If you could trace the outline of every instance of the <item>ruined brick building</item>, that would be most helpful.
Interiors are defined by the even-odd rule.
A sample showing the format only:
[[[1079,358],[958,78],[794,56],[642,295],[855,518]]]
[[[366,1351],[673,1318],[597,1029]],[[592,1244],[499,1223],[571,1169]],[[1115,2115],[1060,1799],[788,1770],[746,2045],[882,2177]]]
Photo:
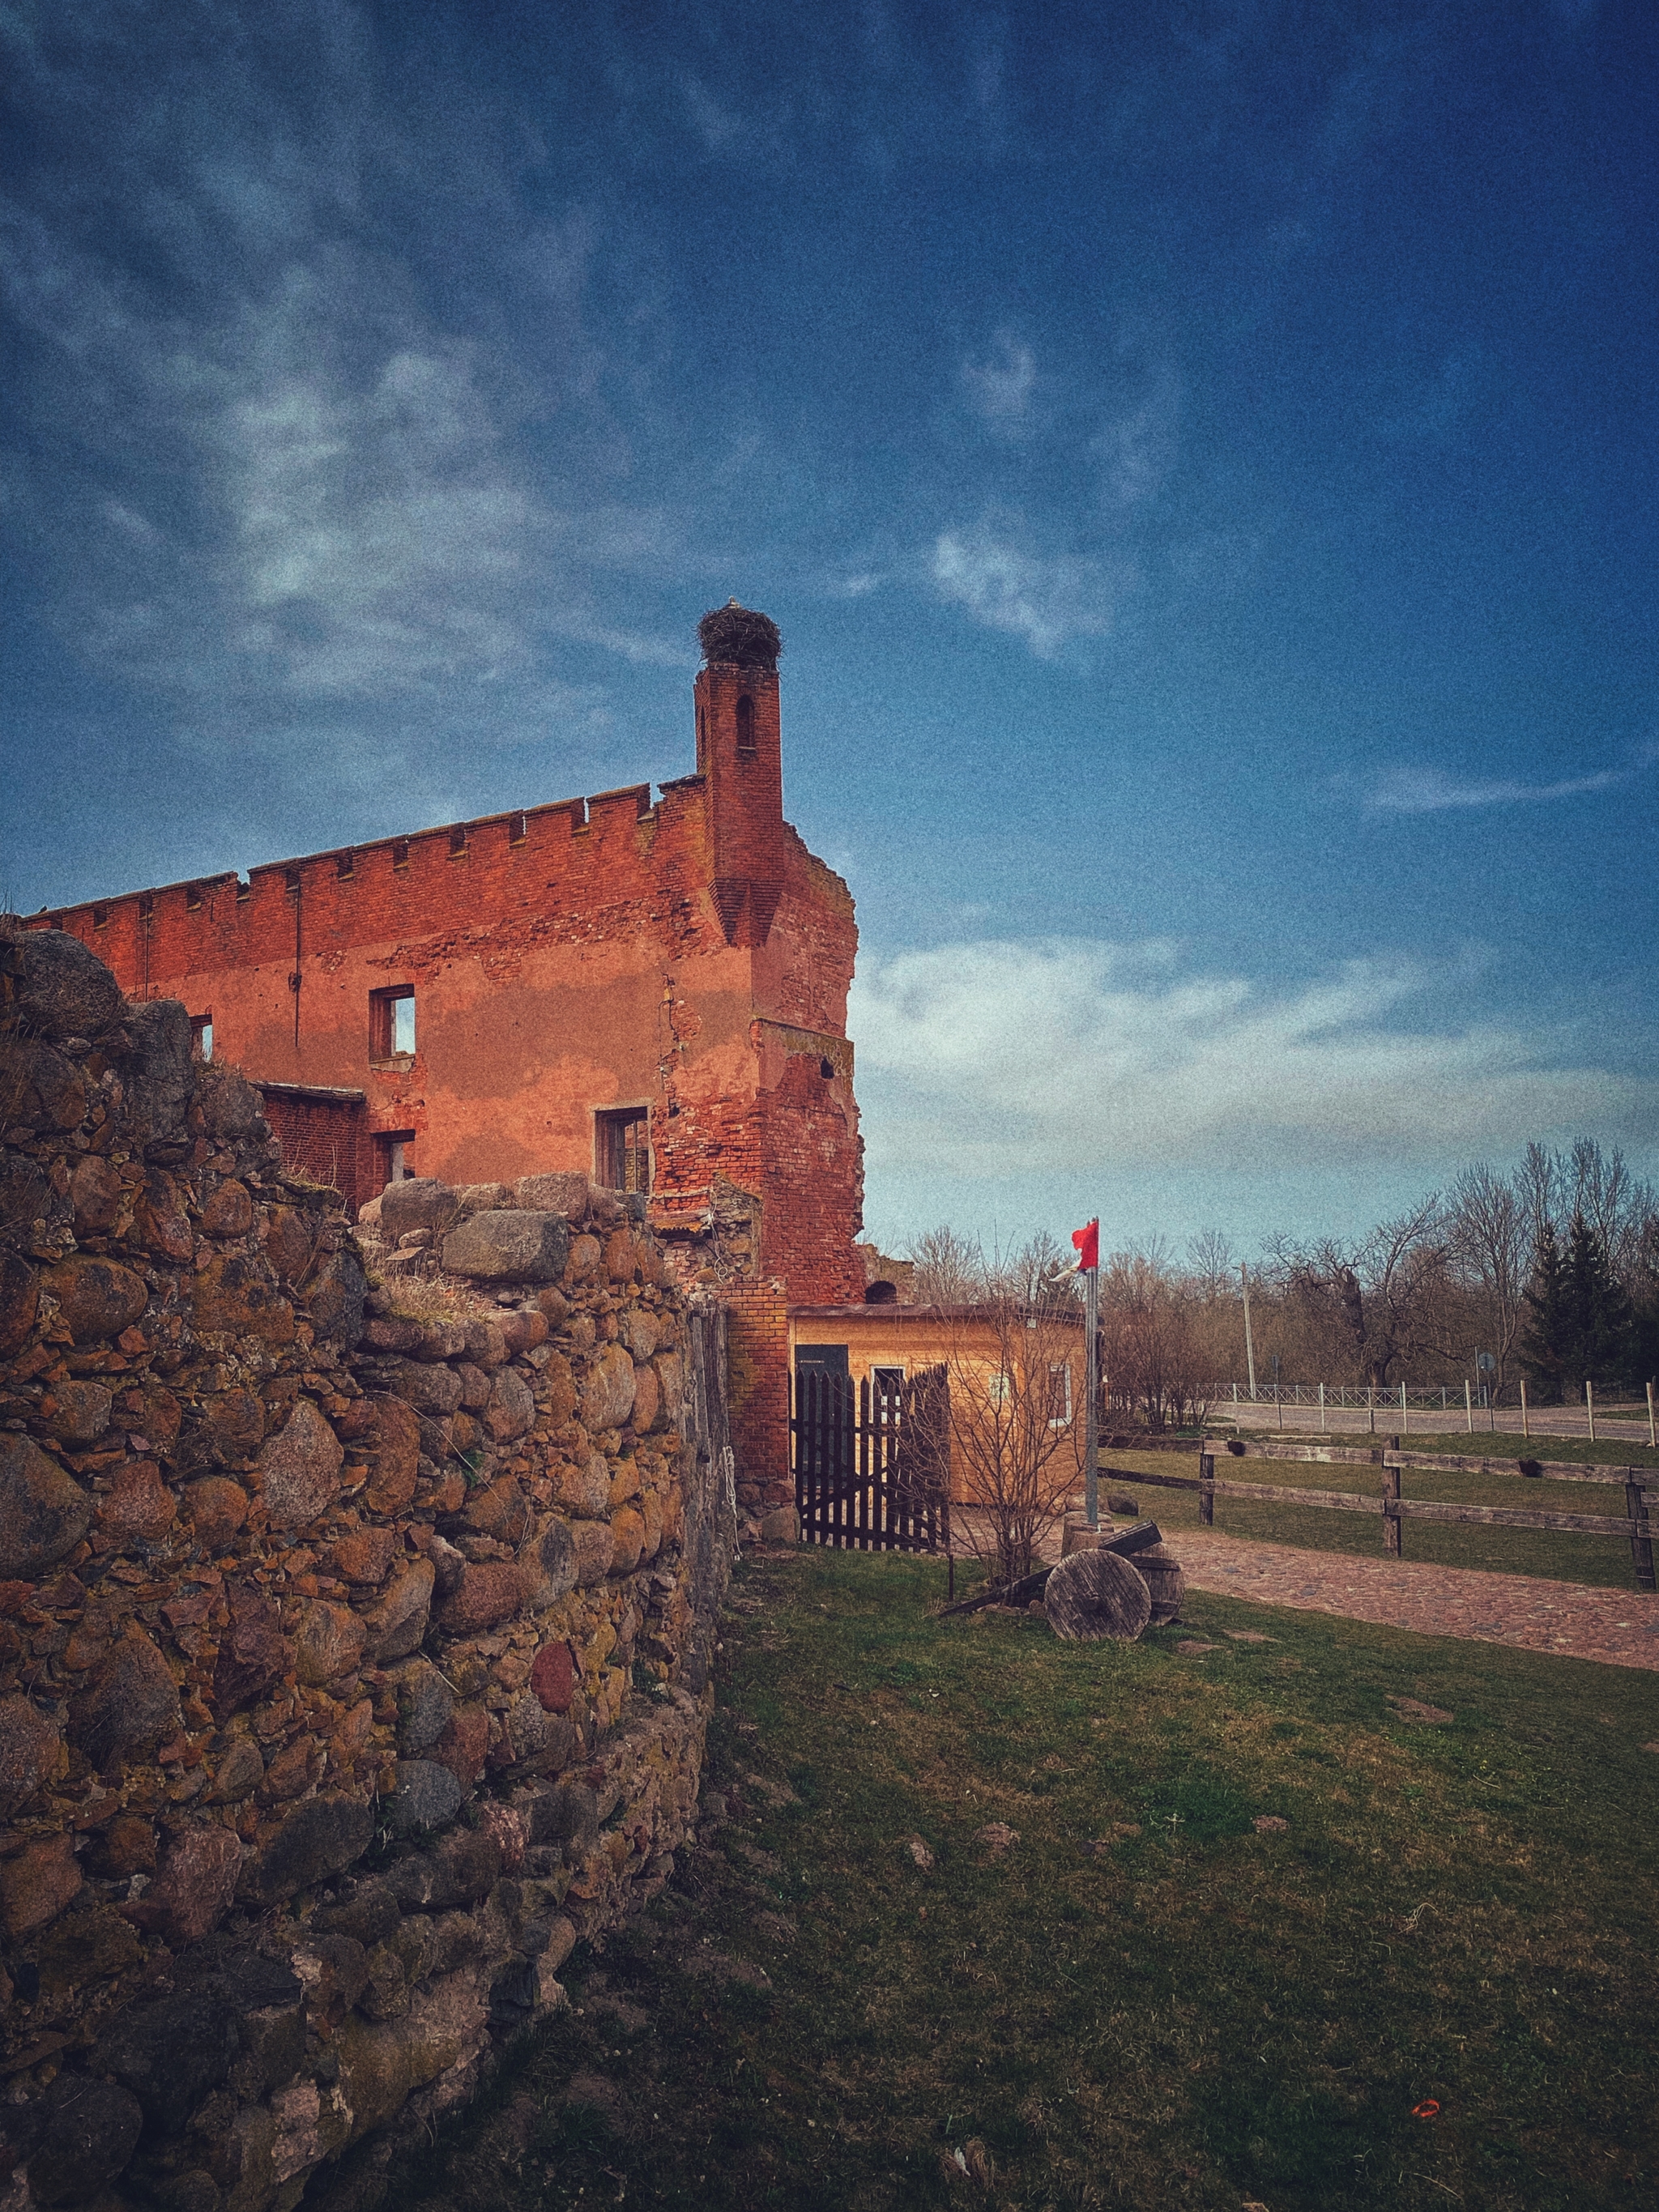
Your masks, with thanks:
[[[787,1474],[787,1306],[860,1299],[861,1148],[844,1018],[857,942],[851,893],[783,819],[777,629],[733,602],[699,626],[706,660],[695,682],[696,771],[651,792],[649,784],[565,800],[46,913],[33,925],[68,931],[96,950],[131,996],[182,1000],[208,1052],[256,1079],[289,1160],[357,1204],[410,1173],[471,1185],[567,1168],[647,1195],[649,1219],[688,1274],[717,1285],[732,1309],[733,1412],[739,1452],[751,1481],[779,1486]]]

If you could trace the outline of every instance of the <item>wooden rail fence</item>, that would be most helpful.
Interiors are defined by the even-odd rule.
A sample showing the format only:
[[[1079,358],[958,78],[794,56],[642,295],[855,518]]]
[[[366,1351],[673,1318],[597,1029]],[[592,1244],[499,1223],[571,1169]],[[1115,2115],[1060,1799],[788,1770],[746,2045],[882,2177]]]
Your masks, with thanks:
[[[1396,1436],[1381,1450],[1334,1445],[1299,1445],[1207,1437],[1192,1446],[1200,1455],[1197,1477],[1104,1468],[1126,1482],[1198,1492],[1200,1524],[1214,1525],[1214,1499],[1219,1496],[1382,1516],[1384,1551],[1402,1557],[1404,1523],[1407,1519],[1579,1532],[1626,1538],[1631,1545],[1637,1587],[1649,1591],[1656,1589],[1650,1511],[1659,1506],[1659,1470],[1406,1452]],[[1625,1491],[1626,1513],[1620,1516],[1453,1504],[1405,1497],[1401,1476],[1413,1471],[1482,1474],[1619,1486]],[[1370,1465],[1381,1472],[1379,1494],[1237,1481],[1215,1475],[1218,1455],[1316,1463]]]

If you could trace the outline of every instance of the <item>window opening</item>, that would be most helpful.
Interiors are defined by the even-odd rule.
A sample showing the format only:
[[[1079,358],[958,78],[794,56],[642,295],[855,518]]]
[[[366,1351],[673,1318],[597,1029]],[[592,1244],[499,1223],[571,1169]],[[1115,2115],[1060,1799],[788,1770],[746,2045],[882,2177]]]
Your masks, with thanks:
[[[465,857],[468,847],[467,831],[465,825],[459,825],[450,830],[449,850],[451,858]]]
[[[191,913],[199,911],[203,903],[202,889],[198,885],[192,885],[187,888],[185,896],[185,910]]]
[[[648,1108],[636,1107],[596,1114],[597,1169],[602,1186],[616,1190],[646,1193],[651,1188]]]
[[[287,895],[297,898],[300,895],[301,885],[301,873],[298,868],[291,868],[286,871],[285,884]]]
[[[528,818],[526,814],[521,812],[511,817],[509,830],[509,843],[515,846],[527,842]]]
[[[737,748],[739,754],[753,754],[756,749],[754,722],[754,704],[751,697],[747,694],[739,696],[736,708]]]
[[[370,1057],[373,1061],[384,1062],[412,1058],[416,1051],[416,1007],[414,987],[398,987],[371,994]]]
[[[398,841],[392,844],[392,866],[394,870],[403,870],[408,868],[410,859],[410,848],[407,841]]]
[[[108,910],[106,907],[94,907],[93,911],[93,924],[94,930],[102,930],[106,927],[108,921]]]
[[[376,1139],[380,1159],[383,1184],[414,1178],[417,1171],[415,1164],[416,1135],[413,1132],[386,1133]]]
[[[340,879],[350,879],[355,874],[355,852],[348,852],[337,855],[337,877]]]
[[[1051,1362],[1049,1369],[1049,1421],[1052,1427],[1064,1427],[1070,1425],[1073,1416],[1072,1376],[1069,1362]]]
[[[213,1024],[210,1014],[191,1018],[193,1056],[204,1063],[211,1061],[213,1055]]]

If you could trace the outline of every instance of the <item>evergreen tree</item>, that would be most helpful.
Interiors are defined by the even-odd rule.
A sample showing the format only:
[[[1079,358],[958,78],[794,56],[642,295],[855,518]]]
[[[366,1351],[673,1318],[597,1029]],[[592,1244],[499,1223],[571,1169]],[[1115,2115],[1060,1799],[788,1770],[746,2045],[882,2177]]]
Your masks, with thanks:
[[[1540,1221],[1535,1242],[1532,1272],[1526,1292],[1529,1319],[1519,1346],[1521,1365],[1539,1403],[1559,1403],[1563,1395],[1565,1369],[1564,1344],[1567,1334],[1563,1267],[1552,1224],[1547,1217]]]
[[[1631,1304],[1613,1275],[1601,1240],[1581,1212],[1574,1212],[1565,1260],[1562,1259],[1548,1224],[1540,1229],[1528,1297],[1532,1319],[1522,1347],[1522,1365],[1543,1402],[1581,1396],[1587,1381],[1601,1388],[1626,1380],[1635,1350]]]

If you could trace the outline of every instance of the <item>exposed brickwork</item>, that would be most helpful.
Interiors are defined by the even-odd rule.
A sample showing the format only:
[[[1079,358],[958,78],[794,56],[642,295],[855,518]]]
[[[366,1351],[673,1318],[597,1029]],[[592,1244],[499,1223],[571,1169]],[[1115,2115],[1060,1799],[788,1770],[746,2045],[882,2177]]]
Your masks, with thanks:
[[[266,1093],[292,1164],[359,1206],[381,1185],[390,1141],[407,1138],[419,1173],[465,1186],[558,1169],[596,1172],[596,1115],[643,1107],[650,1117],[653,1223],[678,1252],[684,1271],[726,1289],[779,1282],[783,1304],[859,1297],[864,1273],[853,1248],[861,1218],[861,1148],[845,1017],[858,936],[850,893],[783,820],[779,682],[775,668],[715,661],[696,678],[697,772],[652,793],[645,784],[258,868],[101,901],[36,918],[91,945],[134,998],[174,997],[213,1026],[215,1054],[264,1084],[362,1092],[362,1107]],[[750,1482],[764,1486],[785,1477],[783,1335],[771,1326],[755,1340],[755,1389],[738,1410],[735,1443]],[[399,1056],[374,1021],[375,994],[413,988],[416,1049]],[[748,1196],[749,1249],[733,1263],[734,1193]]]

